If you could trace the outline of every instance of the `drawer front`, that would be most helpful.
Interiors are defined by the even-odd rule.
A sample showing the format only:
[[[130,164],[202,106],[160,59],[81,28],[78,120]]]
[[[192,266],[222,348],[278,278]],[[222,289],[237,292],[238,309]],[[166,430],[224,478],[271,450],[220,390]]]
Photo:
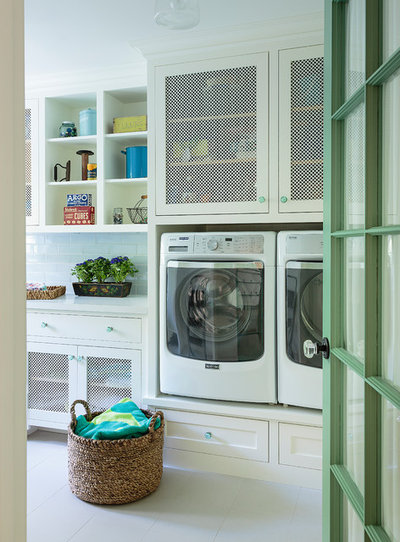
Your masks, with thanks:
[[[315,427],[283,423],[279,423],[279,463],[285,465],[322,470],[322,427]]]
[[[27,317],[27,332],[28,336],[36,336],[54,338],[88,339],[106,341],[119,341],[135,343],[141,343],[142,337],[142,332],[141,319],[135,318],[124,318],[68,315],[36,313],[30,313]]]
[[[201,414],[189,412],[182,412],[160,409],[164,411],[166,422],[166,433],[165,446],[169,448],[224,456],[265,462],[269,461],[268,445],[269,441],[269,426],[268,422]]]

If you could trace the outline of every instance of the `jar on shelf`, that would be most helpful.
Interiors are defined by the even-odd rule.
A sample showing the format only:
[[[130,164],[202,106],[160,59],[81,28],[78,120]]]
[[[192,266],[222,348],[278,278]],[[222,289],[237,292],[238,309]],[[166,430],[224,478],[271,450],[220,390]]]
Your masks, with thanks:
[[[70,121],[63,121],[60,127],[59,128],[59,137],[73,137],[77,135],[77,130],[74,122]]]

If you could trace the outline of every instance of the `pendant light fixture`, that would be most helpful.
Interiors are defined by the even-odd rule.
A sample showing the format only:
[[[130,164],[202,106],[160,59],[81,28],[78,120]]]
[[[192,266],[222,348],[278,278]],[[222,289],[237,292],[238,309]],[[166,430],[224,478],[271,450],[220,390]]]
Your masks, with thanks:
[[[195,27],[199,22],[200,16],[198,0],[156,0],[155,7],[155,14],[154,19],[157,24],[172,29],[187,29]]]

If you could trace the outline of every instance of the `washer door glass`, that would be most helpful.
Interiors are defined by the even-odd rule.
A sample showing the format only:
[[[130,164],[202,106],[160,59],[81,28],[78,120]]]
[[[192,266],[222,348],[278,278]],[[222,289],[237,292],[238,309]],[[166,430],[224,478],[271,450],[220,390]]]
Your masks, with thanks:
[[[202,262],[170,261],[167,268],[167,344],[169,351],[176,355],[193,359],[223,362],[248,361],[260,358],[264,353],[263,296],[263,262]]]
[[[323,285],[322,268],[322,262],[288,262],[286,268],[286,350],[288,358],[293,362],[314,367],[322,368],[322,355],[319,354],[310,359],[304,356],[303,347],[304,340],[310,339],[314,342],[322,340],[322,289]]]

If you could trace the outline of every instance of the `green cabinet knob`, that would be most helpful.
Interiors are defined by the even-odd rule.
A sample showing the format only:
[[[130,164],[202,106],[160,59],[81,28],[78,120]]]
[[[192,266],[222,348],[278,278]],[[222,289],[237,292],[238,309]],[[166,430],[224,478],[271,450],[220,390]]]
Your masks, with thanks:
[[[46,328],[48,326],[47,322],[43,322],[45,321],[41,322],[41,326],[42,328]]]
[[[258,200],[260,203],[264,203],[265,202],[265,198],[264,196],[260,196],[258,199]]]
[[[282,203],[286,203],[288,200],[289,199],[285,196],[281,196],[280,200]]]
[[[83,356],[78,356],[77,359],[79,362],[83,360]]]
[[[68,355],[68,360],[71,361],[75,358],[74,357],[73,355]]]
[[[108,326],[106,330],[108,333],[112,332],[113,331],[113,327],[109,326]]]
[[[212,437],[212,433],[210,432],[206,432],[204,436],[206,438],[204,439],[210,440]]]

